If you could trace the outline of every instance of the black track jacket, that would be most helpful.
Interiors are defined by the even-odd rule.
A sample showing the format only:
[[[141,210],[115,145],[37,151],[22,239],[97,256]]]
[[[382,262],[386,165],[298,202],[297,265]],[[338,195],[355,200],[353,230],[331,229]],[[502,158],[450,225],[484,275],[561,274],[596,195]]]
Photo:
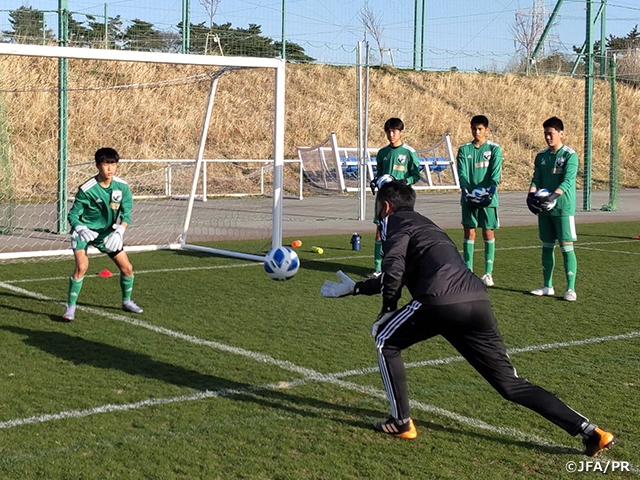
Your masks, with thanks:
[[[425,305],[446,305],[478,300],[488,300],[488,293],[483,283],[465,264],[454,242],[432,221],[412,209],[399,210],[384,218],[381,223],[383,244],[382,276],[355,283],[354,295],[362,294],[367,295],[382,294],[383,300],[382,312],[396,311],[403,285],[407,287],[413,299]]]

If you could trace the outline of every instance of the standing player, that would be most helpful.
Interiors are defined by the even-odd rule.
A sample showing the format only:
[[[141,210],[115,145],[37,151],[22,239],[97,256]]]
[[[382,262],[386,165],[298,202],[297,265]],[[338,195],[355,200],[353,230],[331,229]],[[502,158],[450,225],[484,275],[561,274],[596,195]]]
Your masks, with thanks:
[[[576,193],[576,178],[579,164],[576,152],[563,144],[564,128],[562,120],[552,116],[543,123],[545,140],[548,147],[537,154],[534,163],[534,172],[527,199],[528,208],[538,216],[539,237],[542,243],[543,286],[532,291],[531,294],[537,296],[553,296],[555,292],[553,286],[553,274],[555,263],[554,248],[557,239],[562,253],[567,284],[567,289],[563,299],[572,302],[577,300],[575,285],[577,270],[577,262],[573,242],[577,241],[575,223]],[[545,197],[536,196],[536,192],[541,189],[546,189],[550,194]]]
[[[501,180],[502,154],[500,146],[488,140],[487,136],[489,124],[488,118],[483,115],[476,115],[471,120],[471,130],[473,141],[465,144],[460,147],[457,154],[457,166],[462,194],[461,199],[462,223],[464,231],[463,257],[468,268],[473,271],[474,246],[477,226],[481,228],[484,241],[485,274],[480,278],[487,287],[495,285],[492,276],[495,256],[495,236],[494,231],[499,228],[497,188]],[[469,193],[478,188],[486,188],[486,196],[476,197]]]
[[[68,323],[74,320],[77,301],[89,263],[87,249],[90,244],[109,256],[120,270],[120,284],[122,292],[122,307],[126,312],[143,313],[142,309],[131,300],[131,295],[134,281],[133,268],[123,247],[123,235],[131,219],[131,212],[133,203],[131,191],[127,183],[115,175],[119,159],[118,153],[113,148],[101,148],[95,154],[95,162],[98,173],[79,187],[74,203],[68,215],[68,219],[72,229],[71,243],[75,259],[75,268],[69,280],[67,307],[62,319]],[[121,224],[115,223],[120,216]]]
[[[378,151],[376,158],[377,167],[375,179],[371,183],[371,189],[374,194],[386,179],[385,175],[390,176],[398,180],[402,180],[411,186],[420,180],[420,166],[417,154],[413,148],[403,143],[402,138],[405,123],[399,118],[389,118],[384,125],[384,130],[389,144]],[[382,244],[377,216],[373,216],[376,227],[376,234],[374,248],[374,277],[380,275],[382,262]]]
[[[614,435],[603,430],[569,407],[548,391],[518,376],[508,356],[489,301],[487,290],[479,278],[466,267],[453,241],[431,220],[414,211],[416,194],[412,188],[399,182],[393,181],[381,187],[376,198],[376,207],[381,224],[384,256],[381,276],[356,283],[342,272],[338,272],[339,282],[325,281],[320,293],[327,297],[382,294],[382,309],[372,327],[382,379],[391,408],[390,418],[375,425],[375,429],[397,437],[411,439],[417,437],[417,431],[411,418],[405,368],[401,352],[412,345],[440,334],[506,399],[530,409],[552,422],[573,436],[581,434],[586,455],[594,456],[613,445],[615,441]],[[413,298],[408,304],[398,307],[404,285]]]

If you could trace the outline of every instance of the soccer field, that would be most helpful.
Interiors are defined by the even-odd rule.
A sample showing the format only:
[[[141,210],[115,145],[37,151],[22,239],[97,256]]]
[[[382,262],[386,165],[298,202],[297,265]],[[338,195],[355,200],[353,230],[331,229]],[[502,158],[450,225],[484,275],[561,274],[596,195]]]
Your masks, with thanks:
[[[379,375],[370,327],[380,308],[379,297],[322,298],[319,287],[340,268],[354,278],[363,278],[372,271],[373,235],[363,236],[361,251],[351,251],[348,234],[302,238],[300,272],[288,282],[271,281],[259,263],[175,250],[130,254],[136,277],[133,299],[146,310],[140,315],[121,312],[118,276],[99,278],[97,272],[116,269],[106,255],[92,258],[73,324],[60,323],[72,259],[0,264],[0,343],[3,349],[0,376],[0,479],[200,478],[205,479],[494,478],[586,478],[606,471],[615,478],[640,477],[639,403],[640,393],[640,328],[638,307],[640,248],[638,222],[579,224],[577,302],[562,301],[565,285],[561,254],[556,251],[555,298],[530,296],[527,291],[541,284],[540,247],[535,226],[501,228],[497,234],[495,282],[489,293],[509,352],[518,374],[551,391],[589,419],[618,435],[618,445],[595,460],[582,455],[580,437],[573,438],[535,413],[503,400],[444,340],[435,337],[404,352],[418,438],[404,441],[373,431],[372,422],[387,415],[388,405]],[[245,251],[265,253],[266,241],[247,241]],[[476,242],[476,265],[481,269],[482,245]],[[461,228],[448,231],[460,246]],[[323,246],[324,255],[311,252],[311,245]],[[573,474],[572,468],[592,471]]]

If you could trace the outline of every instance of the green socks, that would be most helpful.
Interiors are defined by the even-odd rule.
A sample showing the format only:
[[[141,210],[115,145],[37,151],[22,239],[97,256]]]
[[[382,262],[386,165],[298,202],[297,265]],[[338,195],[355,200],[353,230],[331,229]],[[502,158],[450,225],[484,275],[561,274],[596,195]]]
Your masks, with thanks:
[[[122,301],[124,302],[130,300],[132,292],[134,280],[134,276],[128,277],[123,276],[125,275],[120,275],[120,284],[122,292]]]
[[[463,258],[465,263],[470,270],[473,271],[473,267],[474,245],[474,240],[466,239],[466,237],[463,241]]]
[[[561,247],[567,283],[567,289],[574,290],[575,292],[575,283],[577,271],[577,261],[573,245],[566,245]]]
[[[79,294],[82,288],[84,277],[77,280],[75,280],[71,277],[69,277],[69,284],[67,301],[67,305],[76,305]]]
[[[541,261],[543,270],[543,278],[545,287],[552,287],[552,282],[553,274],[555,263],[554,250],[554,246],[548,246],[545,244],[543,244],[542,253],[542,257]]]
[[[488,240],[484,242],[485,250],[484,249],[485,267],[485,274],[492,274],[494,262],[495,254],[495,239],[491,239],[493,240]]]
[[[376,272],[380,272],[382,267],[382,242],[380,241],[375,241],[374,246],[374,267]]]

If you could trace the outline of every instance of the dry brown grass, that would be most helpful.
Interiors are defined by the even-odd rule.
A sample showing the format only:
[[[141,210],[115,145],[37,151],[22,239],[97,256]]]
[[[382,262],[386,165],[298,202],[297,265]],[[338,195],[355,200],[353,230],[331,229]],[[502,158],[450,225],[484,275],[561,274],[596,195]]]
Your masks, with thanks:
[[[584,80],[553,76],[548,77],[371,70],[369,146],[381,146],[387,143],[381,126],[388,117],[396,116],[405,120],[405,142],[417,148],[428,146],[449,131],[455,146],[470,140],[469,118],[482,112],[491,120],[492,139],[502,146],[504,154],[503,189],[513,190],[526,188],[530,179],[533,157],[544,145],[541,123],[554,114],[565,120],[566,143],[583,156]],[[191,158],[195,157],[210,80],[198,79],[208,71],[201,67],[96,62],[72,60],[69,67],[69,163],[89,162],[95,149],[108,145],[117,148],[124,158]],[[57,161],[57,62],[53,60],[6,57],[0,59],[0,88],[11,141],[11,157],[17,193],[47,196],[56,191]],[[285,155],[290,158],[296,157],[296,146],[315,144],[336,130],[340,145],[356,146],[356,69],[315,65],[289,65],[287,70]],[[227,74],[220,80],[205,155],[209,158],[268,158],[271,153],[271,118],[274,75],[271,71],[246,70]],[[640,123],[640,91],[618,84],[620,154],[623,186],[640,187],[640,141],[636,140],[635,126]],[[609,84],[598,81],[594,89],[593,187],[606,186],[609,176]],[[142,88],[123,87],[171,79],[173,84]]]

